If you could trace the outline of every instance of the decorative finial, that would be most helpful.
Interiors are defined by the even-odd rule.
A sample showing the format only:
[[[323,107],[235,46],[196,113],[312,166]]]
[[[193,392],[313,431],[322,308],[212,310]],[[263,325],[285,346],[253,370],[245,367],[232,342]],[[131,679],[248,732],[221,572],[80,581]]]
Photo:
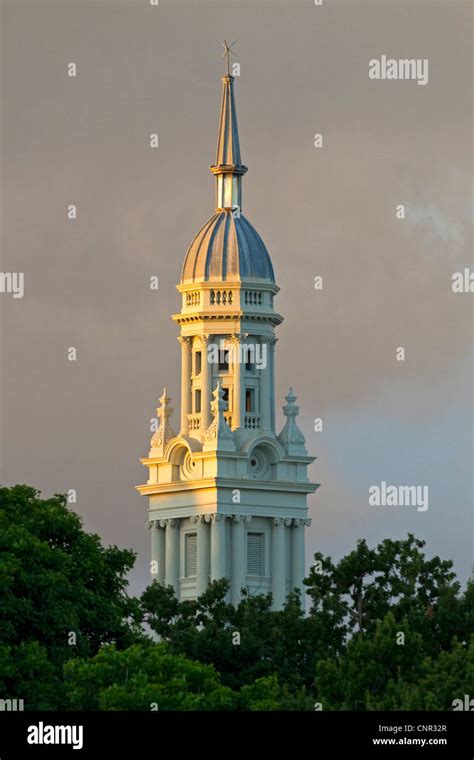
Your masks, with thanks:
[[[289,391],[285,397],[287,404],[283,406],[283,413],[287,418],[285,425],[278,437],[278,439],[289,455],[307,454],[304,447],[305,439],[302,433],[299,429],[296,422],[296,418],[299,412],[299,408],[295,403],[297,397],[291,387]]]
[[[159,400],[162,406],[157,408],[157,417],[159,421],[159,426],[157,430],[150,441],[151,449],[159,450],[163,453],[164,447],[169,440],[175,437],[175,433],[171,427],[169,420],[173,412],[173,408],[168,403],[172,400],[167,395],[166,389],[164,387],[163,394]]]
[[[223,397],[224,393],[219,380],[213,394],[213,400],[211,404],[211,408],[213,413],[213,419],[210,425],[204,433],[204,441],[203,450],[220,450],[235,451],[235,446],[233,432],[225,420],[224,413],[227,405]]]
[[[227,60],[227,76],[230,76],[230,55],[237,55],[230,49],[235,45],[235,41],[229,45],[228,44],[226,40],[220,44],[224,47],[224,54],[223,52],[222,58],[226,58]]]

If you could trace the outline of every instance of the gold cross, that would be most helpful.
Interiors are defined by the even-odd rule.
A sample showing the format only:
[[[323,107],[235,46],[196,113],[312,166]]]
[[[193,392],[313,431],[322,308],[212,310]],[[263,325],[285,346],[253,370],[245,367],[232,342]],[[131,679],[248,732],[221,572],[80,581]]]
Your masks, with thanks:
[[[237,55],[230,49],[235,45],[235,41],[229,45],[228,44],[226,40],[220,44],[224,47],[224,52],[222,56],[222,58],[226,57],[227,59],[227,75],[230,76],[230,55]]]

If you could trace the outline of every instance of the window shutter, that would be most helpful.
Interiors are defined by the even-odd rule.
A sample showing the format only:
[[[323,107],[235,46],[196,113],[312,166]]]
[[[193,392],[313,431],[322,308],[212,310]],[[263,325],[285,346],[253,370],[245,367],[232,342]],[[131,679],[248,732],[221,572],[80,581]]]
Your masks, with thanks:
[[[264,533],[247,533],[247,575],[264,576],[265,572],[264,557]]]
[[[194,576],[197,574],[197,533],[187,533],[185,536],[185,577]]]

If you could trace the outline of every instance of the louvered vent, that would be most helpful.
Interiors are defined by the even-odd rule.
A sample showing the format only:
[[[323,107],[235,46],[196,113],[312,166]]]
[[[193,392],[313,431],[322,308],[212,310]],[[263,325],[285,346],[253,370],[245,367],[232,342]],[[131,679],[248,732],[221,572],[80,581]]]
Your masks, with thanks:
[[[264,533],[247,533],[247,575],[264,576],[265,572],[264,557]]]
[[[197,572],[197,533],[189,533],[185,535],[185,577],[195,576]]]

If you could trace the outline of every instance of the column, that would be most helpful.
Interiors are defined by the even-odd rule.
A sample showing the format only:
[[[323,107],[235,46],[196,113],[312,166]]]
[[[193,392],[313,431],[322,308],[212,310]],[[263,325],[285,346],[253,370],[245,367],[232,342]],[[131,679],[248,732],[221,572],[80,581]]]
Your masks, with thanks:
[[[271,396],[270,419],[271,430],[275,431],[275,403],[274,399],[275,387],[275,346],[278,339],[274,338],[273,339],[269,346],[270,379]]]
[[[211,581],[220,579],[226,576],[226,558],[225,545],[226,541],[225,530],[225,515],[218,513],[214,513],[211,518]]]
[[[160,526],[160,521],[151,521],[149,525],[151,538],[151,570],[152,580],[157,580],[161,583],[164,583],[165,577],[165,554],[164,531]]]
[[[240,346],[244,339],[244,335],[239,334],[232,335],[233,361],[233,369],[234,391],[232,422],[232,429],[244,427],[244,417],[245,413],[243,401],[242,372],[242,365],[240,361],[241,355]]]
[[[183,337],[181,336],[177,339],[180,341],[182,349],[181,372],[181,435],[186,435],[188,432],[188,420],[187,416],[191,413],[191,348],[193,339],[190,337]]]
[[[178,573],[179,547],[178,543],[179,535],[179,521],[175,519],[165,519],[166,533],[166,548],[165,555],[166,559],[165,570],[165,579],[166,585],[171,585],[175,590],[176,595],[179,599],[178,578]]]
[[[157,521],[151,521],[149,524],[150,535],[151,541],[151,564],[150,569],[152,580],[158,580],[159,564],[159,548],[158,541],[159,529],[159,525]]]
[[[285,543],[285,524],[283,518],[273,518],[272,523],[272,586],[273,608],[277,610],[283,607],[286,597],[286,566]]]
[[[305,543],[304,530],[305,526],[310,524],[312,520],[298,519],[294,519],[291,531],[291,573],[292,577],[291,584],[292,589],[299,589],[301,596],[301,603],[304,611],[305,605],[306,591],[303,582],[305,575]]]
[[[262,369],[258,370],[260,374],[260,404],[261,424],[260,426],[262,430],[272,430],[272,408],[274,405],[274,390],[272,382],[273,338],[268,336],[262,336],[260,340],[262,348],[262,361],[267,362]]]
[[[157,521],[158,529],[158,579],[160,583],[165,584],[165,580],[166,576],[165,559],[166,554],[165,549],[165,531],[161,521],[158,523]]]
[[[196,596],[198,597],[204,593],[207,588],[210,574],[210,543],[209,526],[204,516],[196,516],[193,520],[197,526],[197,567],[196,590]]]
[[[245,563],[245,518],[241,515],[234,515],[232,519],[232,542],[231,571],[231,601],[234,606],[238,606],[241,596],[241,590],[245,585],[246,570]]]
[[[204,430],[208,428],[211,422],[211,378],[212,376],[211,367],[208,360],[208,344],[211,336],[201,336],[202,346],[201,369],[202,376],[201,379],[201,391],[202,395],[201,402],[201,429]]]

